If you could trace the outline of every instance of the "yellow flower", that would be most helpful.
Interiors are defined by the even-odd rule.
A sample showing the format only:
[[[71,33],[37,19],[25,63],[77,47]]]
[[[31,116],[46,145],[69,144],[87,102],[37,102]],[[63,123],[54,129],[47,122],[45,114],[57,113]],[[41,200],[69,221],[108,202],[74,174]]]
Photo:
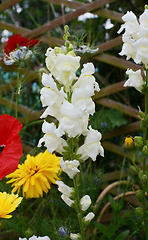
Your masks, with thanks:
[[[43,196],[43,192],[47,193],[49,191],[47,190],[51,188],[51,183],[55,184],[55,180],[59,180],[58,175],[58,174],[61,170],[60,165],[60,157],[58,157],[54,154],[49,153],[47,149],[44,153],[40,153],[36,156],[35,157],[28,155],[27,154],[27,158],[25,161],[22,165],[19,164],[17,170],[7,176],[7,178],[12,178],[6,183],[14,183],[12,184],[13,190],[12,188],[12,193],[16,192],[16,190],[18,194],[22,185],[22,188],[23,196],[27,198],[37,198],[41,196]]]
[[[13,194],[8,194],[5,192],[0,192],[0,218],[10,218],[13,216],[11,215],[7,215],[10,213],[14,211],[18,206],[21,202],[22,201],[22,197],[18,197],[18,193],[17,195]]]
[[[127,150],[132,150],[134,147],[134,141],[132,137],[130,136],[128,137],[126,137],[124,143],[124,148]]]

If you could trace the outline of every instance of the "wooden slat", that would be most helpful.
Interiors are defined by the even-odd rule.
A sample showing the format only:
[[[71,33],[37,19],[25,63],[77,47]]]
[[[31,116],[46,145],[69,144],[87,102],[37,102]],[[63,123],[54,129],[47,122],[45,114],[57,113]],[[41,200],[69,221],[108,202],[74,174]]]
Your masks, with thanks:
[[[137,65],[134,63],[130,61],[127,61],[123,59],[117,57],[104,53],[101,54],[96,56],[94,56],[94,60],[95,59],[102,62],[106,63],[110,65],[124,69],[125,69],[129,68],[134,70],[135,71],[139,69],[142,69],[142,66],[138,65]]]
[[[140,126],[141,122],[140,120],[120,127],[116,127],[113,131],[108,131],[103,133],[103,135],[102,139],[105,140],[115,137],[119,136],[120,135],[126,135],[133,134],[131,133],[139,130],[140,130]]]
[[[118,22],[123,23],[122,17],[124,14],[113,11],[106,9],[100,9],[102,10],[93,11],[93,13],[103,18],[110,18],[110,19]]]
[[[0,12],[1,12],[7,9],[20,2],[24,0],[8,0],[0,4]]]
[[[128,115],[137,119],[139,119],[138,114],[139,113],[138,110],[135,109],[131,107],[125,105],[121,103],[115,101],[108,98],[103,98],[96,100],[96,104],[99,104],[109,108],[116,109],[123,112],[124,114]]]
[[[116,0],[100,0],[86,4],[83,6],[79,8],[73,12],[68,13],[58,18],[57,18],[50,22],[48,22],[37,28],[33,30],[32,31],[32,32],[28,34],[28,33],[23,34],[23,36],[28,37],[34,38],[35,37],[39,36],[48,31],[59,26],[64,25],[68,22],[87,12],[91,12],[100,8],[108,3],[114,2]]]
[[[31,29],[30,31],[29,29],[18,26],[12,25],[14,24],[7,23],[0,21],[0,29],[7,29],[9,31],[15,33],[13,34],[18,34],[23,35],[25,33],[31,33]],[[45,36],[46,35],[39,37],[38,36],[37,40],[41,41],[50,45],[50,46],[54,46],[56,45],[60,46],[63,45],[64,41],[65,40],[61,39],[55,37]]]
[[[117,145],[107,141],[102,141],[102,143],[101,143],[103,147],[104,148],[114,153],[127,158],[131,159],[131,155],[129,153],[125,153],[123,150],[123,148]]]
[[[70,8],[75,9],[76,9],[82,6],[85,6],[85,3],[74,1],[60,0],[41,0],[50,4],[52,3],[53,4],[59,5],[63,5]]]
[[[98,92],[97,91],[93,97],[94,102],[95,101],[100,98],[111,95],[112,94],[116,93],[120,91],[125,90],[125,86],[124,88],[123,86],[125,82],[126,81],[121,81],[121,82],[113,84],[103,88]]]

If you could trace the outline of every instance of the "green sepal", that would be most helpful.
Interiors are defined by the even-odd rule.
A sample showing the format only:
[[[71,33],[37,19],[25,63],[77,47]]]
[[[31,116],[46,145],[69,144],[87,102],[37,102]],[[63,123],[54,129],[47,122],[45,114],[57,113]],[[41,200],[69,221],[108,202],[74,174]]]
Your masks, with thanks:
[[[148,147],[145,145],[142,149],[142,153],[145,157],[146,156],[148,155]]]
[[[143,215],[143,211],[141,207],[138,207],[135,209],[137,217],[141,217],[142,219]]]
[[[135,196],[136,194],[136,196],[139,201],[139,202],[143,202],[144,196],[143,195],[143,191],[139,189],[138,191],[137,189]]]

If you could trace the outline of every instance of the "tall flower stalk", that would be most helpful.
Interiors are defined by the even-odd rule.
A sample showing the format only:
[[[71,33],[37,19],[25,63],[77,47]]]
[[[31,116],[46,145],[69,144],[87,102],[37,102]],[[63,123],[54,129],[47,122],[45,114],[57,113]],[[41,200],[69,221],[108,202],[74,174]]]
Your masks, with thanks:
[[[148,222],[148,218],[146,202],[146,196],[148,193],[148,177],[146,171],[146,158],[148,154],[147,126],[148,124],[148,34],[147,36],[148,27],[147,23],[148,17],[148,7],[146,4],[144,12],[140,15],[139,20],[132,11],[126,13],[122,18],[125,23],[121,27],[118,32],[119,33],[125,29],[124,35],[123,33],[122,38],[123,42],[122,51],[118,54],[122,55],[126,55],[128,61],[128,59],[132,58],[136,64],[143,64],[143,70],[141,73],[141,69],[134,71],[132,69],[128,69],[126,72],[129,77],[129,79],[125,82],[124,87],[128,86],[133,87],[144,95],[145,99],[145,108],[143,113],[139,107],[139,116],[141,120],[141,124],[140,126],[143,133],[143,137],[135,136],[134,139],[136,147],[140,150],[142,154],[142,158],[143,170],[139,171],[137,166],[137,173],[139,177],[141,182],[142,190],[137,191],[136,195],[139,201],[143,203],[143,208],[136,208],[137,215],[141,217],[144,224],[146,239],[148,240],[148,228],[147,224]],[[143,71],[143,76],[142,74]]]
[[[81,164],[90,157],[95,161],[98,154],[104,157],[104,150],[100,142],[102,136],[98,131],[91,128],[91,125],[88,128],[89,114],[93,115],[95,111],[95,105],[91,98],[94,94],[94,91],[100,91],[99,85],[92,74],[96,71],[92,62],[84,64],[82,70],[80,71],[80,75],[77,76],[78,69],[80,68],[80,56],[77,56],[73,50],[73,46],[68,39],[69,37],[68,26],[65,26],[65,33],[64,37],[65,41],[65,46],[52,48],[48,48],[46,54],[46,66],[50,73],[43,73],[42,78],[42,82],[44,86],[41,90],[41,99],[43,106],[48,106],[40,118],[45,118],[49,115],[57,119],[58,124],[50,123],[44,120],[42,128],[44,135],[39,141],[38,146],[40,147],[43,141],[49,152],[55,151],[61,154],[60,165],[62,169],[73,181],[73,187],[69,187],[63,181],[56,181],[58,186],[58,190],[62,193],[61,198],[69,207],[73,207],[77,213],[80,229],[80,233],[70,233],[70,239],[85,239],[85,229],[94,216],[94,214],[90,213],[85,216],[85,212],[91,206],[91,200],[88,195],[80,196],[79,191],[79,165]],[[80,146],[79,140],[81,134],[82,135],[85,143]]]

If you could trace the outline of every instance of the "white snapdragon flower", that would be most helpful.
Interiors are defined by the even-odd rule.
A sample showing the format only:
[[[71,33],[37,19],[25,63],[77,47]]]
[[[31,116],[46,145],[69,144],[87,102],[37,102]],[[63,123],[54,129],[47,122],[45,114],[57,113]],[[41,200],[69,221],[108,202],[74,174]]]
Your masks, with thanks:
[[[133,45],[136,50],[136,56],[134,60],[136,64],[143,63],[147,69],[148,67],[148,38],[144,37],[142,38],[141,38],[133,44]]]
[[[3,60],[6,65],[11,65],[16,62],[21,60],[25,60],[31,57],[32,53],[32,51],[27,49],[27,47],[25,46],[21,47],[20,48],[13,51],[9,53],[9,56],[6,55]]]
[[[91,87],[90,89],[89,86],[84,87],[86,88],[79,87],[81,88],[75,88],[73,92],[71,101],[74,106],[77,109],[81,109],[79,110],[85,111],[89,114],[93,115],[93,114],[95,111],[95,105],[91,97],[91,96],[95,93],[91,91]]]
[[[84,113],[81,118],[73,119],[72,119],[67,116],[64,117],[59,120],[59,126],[57,130],[56,131],[57,136],[61,136],[66,133],[68,134],[68,137],[73,137],[73,138],[77,136],[78,135],[85,134],[86,130],[87,132],[88,120],[89,114],[85,112]]]
[[[77,79],[76,72],[80,65],[80,57],[75,55],[76,54],[72,51],[71,51],[66,54],[65,53],[61,48],[55,47],[57,48],[51,49],[53,48],[48,48],[46,54],[47,58],[46,59],[46,65],[49,70],[56,79],[61,83],[65,85],[66,92],[67,91],[69,91],[69,87],[71,84],[73,80]]]
[[[62,193],[68,197],[72,197],[71,196],[74,190],[65,184],[61,181],[57,181],[55,182],[58,186],[58,190]]]
[[[121,27],[117,33],[120,34],[125,28],[125,33],[131,36],[136,40],[136,39],[140,39],[139,38],[137,35],[137,34],[139,30],[139,25],[136,15],[131,11],[127,11],[127,12],[122,18],[122,19],[125,23],[121,25]]]
[[[49,240],[51,239],[47,236],[42,237],[38,237],[34,235],[28,239],[31,240]],[[19,240],[28,240],[25,238],[20,238],[19,236]]]
[[[142,86],[144,83],[144,81],[141,75],[141,71],[140,69],[136,71],[134,71],[131,69],[127,69],[126,74],[129,75],[129,79],[124,83],[124,87],[130,86],[131,87],[135,87],[137,90],[141,92]]]
[[[101,143],[100,141],[102,136],[101,133],[96,130],[92,129],[90,125],[89,129],[86,134],[87,135],[83,145],[78,149],[77,154],[82,154],[81,159],[83,159],[83,161],[84,161],[90,157],[91,157],[93,161],[95,161],[98,154],[100,154],[103,158],[104,154],[104,150],[102,146],[101,147]]]
[[[56,131],[57,135],[57,136],[61,136],[66,133],[67,133],[69,137],[74,137],[77,135],[79,135],[87,131],[88,121],[89,114],[86,112],[82,111],[82,109],[76,109],[74,105],[66,100],[65,99],[63,103],[61,106],[59,113],[62,117],[59,120],[59,125]]]
[[[61,197],[64,202],[70,207],[71,207],[74,202],[74,200],[72,200],[68,197],[66,196],[68,195],[62,194]]]
[[[147,37],[148,39],[148,23],[147,25],[148,19],[148,9],[145,9],[143,14],[141,15],[140,15],[139,19],[140,25],[139,32],[136,34],[140,37],[139,38],[143,37]]]
[[[57,60],[56,58],[55,63],[58,73],[57,80],[61,83],[65,85],[67,89],[69,89],[68,87],[70,86],[73,80],[77,79],[76,74],[77,69],[80,67],[80,57],[75,55],[73,51],[72,51],[67,54],[58,54],[57,56]]]
[[[135,42],[135,40],[131,38],[128,34],[126,34],[126,33],[122,35],[122,41],[124,42],[122,47],[122,51],[118,54],[122,56],[125,55],[127,56],[126,60],[130,60],[128,59],[133,58],[133,60],[136,54],[136,51],[133,45]]]
[[[60,91],[59,91],[55,82],[51,74],[47,74],[43,73],[42,80],[42,82],[45,87],[42,88],[40,94],[41,92],[41,101],[43,105],[43,107],[46,106],[48,106],[44,113],[42,114],[41,118],[43,118],[47,117],[47,115],[53,116],[57,118],[57,119],[61,118],[59,111],[61,106],[63,102],[65,97],[66,97],[66,92],[65,94],[62,87]]]
[[[85,63],[87,64],[83,64],[83,69],[81,70],[81,74],[78,79],[76,83],[72,86],[72,88],[73,92],[75,88],[80,88],[80,86],[83,90],[87,85],[88,88],[88,85],[90,89],[92,93],[91,97],[93,94],[94,96],[94,91],[98,91],[99,93],[100,89],[98,83],[96,82],[94,76],[91,75],[95,73],[95,69],[93,63]]]
[[[63,172],[65,172],[72,180],[74,176],[79,172],[80,172],[80,170],[76,168],[79,166],[79,163],[80,165],[79,161],[75,160],[69,161],[68,160],[64,161],[61,157],[60,166],[62,168]]]
[[[81,237],[79,233],[77,234],[70,233],[70,237],[72,240],[76,240],[81,239]]]
[[[86,211],[89,207],[91,204],[91,199],[89,195],[87,195],[83,196],[80,200],[80,203],[82,211]]]
[[[85,218],[84,216],[84,220],[85,222],[88,221],[90,222],[94,217],[96,215],[92,212],[91,212],[87,214]]]
[[[39,140],[38,147],[41,147],[41,143],[44,142],[45,142],[45,145],[50,153],[51,153],[55,150],[60,153],[62,153],[64,151],[63,147],[68,145],[67,144],[66,141],[62,138],[58,137],[55,130],[56,130],[56,125],[53,123],[49,123],[45,121],[44,122],[42,126],[42,130],[44,134],[45,132],[45,135]]]
[[[145,68],[148,68],[148,24],[147,26],[148,18],[148,9],[145,9],[144,13],[139,17],[139,23],[137,19],[137,18],[133,12],[131,10],[130,12],[128,11],[122,18],[125,23],[122,25],[118,32],[119,33],[121,33],[125,28],[125,32],[122,36],[122,39],[124,43],[122,47],[122,51],[119,53],[121,56],[125,55],[127,56],[127,60],[131,58],[135,61],[136,64],[141,64],[141,63],[145,65]]]
[[[46,55],[46,59],[45,60],[47,69],[50,71],[55,78],[58,77],[58,73],[57,69],[55,65],[55,61],[57,57],[57,55],[55,51],[55,49],[53,49],[50,47],[49,47],[46,52],[45,57]],[[59,51],[60,53],[60,49],[59,47]],[[62,50],[61,48],[61,52],[63,52]]]

